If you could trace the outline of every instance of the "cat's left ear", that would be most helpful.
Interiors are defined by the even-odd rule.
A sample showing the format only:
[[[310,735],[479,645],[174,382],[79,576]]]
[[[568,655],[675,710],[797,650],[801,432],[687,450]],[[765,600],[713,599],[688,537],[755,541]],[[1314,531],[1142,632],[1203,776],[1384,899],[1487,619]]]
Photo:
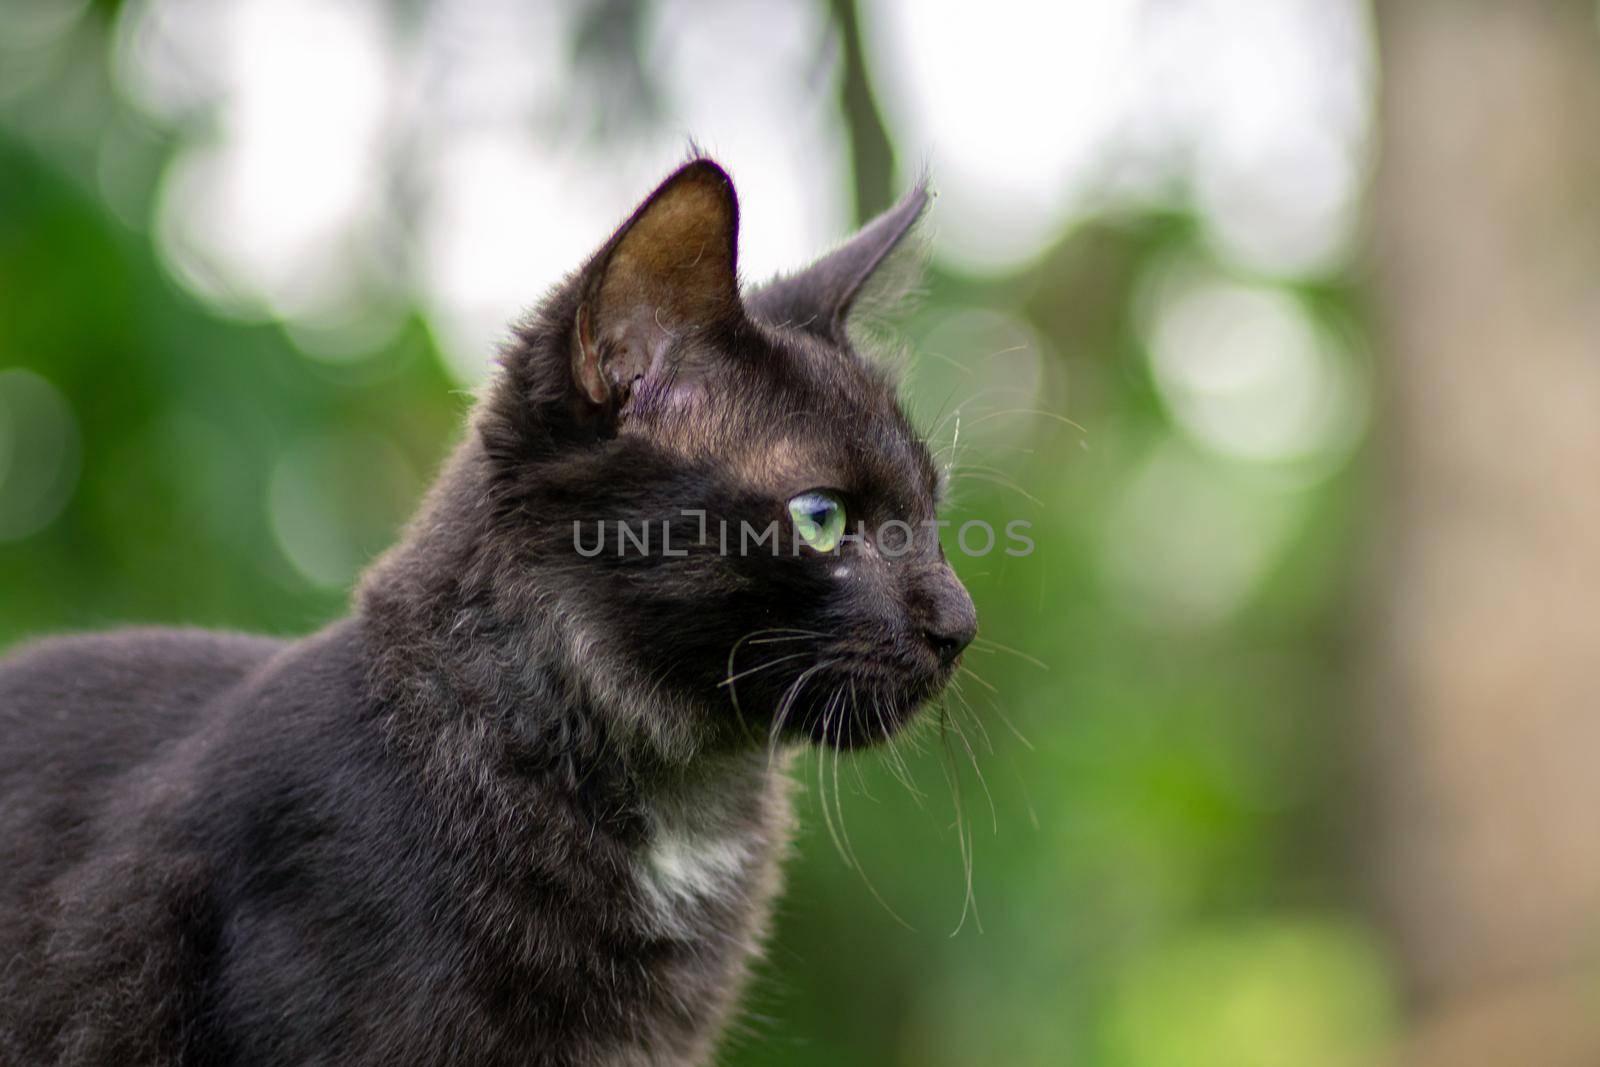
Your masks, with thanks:
[[[664,373],[677,341],[692,336],[705,336],[739,323],[743,315],[736,275],[738,207],[728,174],[710,160],[696,159],[677,170],[646,199],[586,268],[571,344],[571,370],[577,393],[595,410],[616,415],[640,380]]]
[[[874,219],[846,242],[799,273],[777,279],[749,295],[746,302],[752,314],[775,325],[804,330],[836,344],[845,344],[848,319],[865,292],[877,284],[878,276],[915,227],[931,200],[926,181],[921,182],[896,205]]]

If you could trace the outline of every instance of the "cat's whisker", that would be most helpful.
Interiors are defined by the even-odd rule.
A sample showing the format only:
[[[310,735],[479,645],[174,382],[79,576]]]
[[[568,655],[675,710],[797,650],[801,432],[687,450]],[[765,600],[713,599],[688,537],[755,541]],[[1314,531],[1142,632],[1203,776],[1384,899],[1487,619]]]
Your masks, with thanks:
[[[993,796],[981,767],[977,753],[959,725],[959,721],[953,718],[952,722],[967,754],[976,776],[985,794],[991,813],[992,828],[994,833],[998,834],[998,813]],[[981,721],[958,689],[955,694],[957,698],[966,708],[976,725],[982,730]],[[994,754],[992,743],[988,743],[987,733],[984,729],[985,741],[989,748],[990,754]]]
[[[738,680],[793,660],[806,657],[811,653],[799,652],[777,658],[728,676],[718,682],[718,687],[725,687],[733,685]]]
[[[847,721],[843,713],[842,690],[837,690],[835,696],[840,699],[839,716],[831,744],[828,743],[828,716],[824,717],[823,736],[823,759],[831,752],[833,763],[833,804],[838,820],[838,837],[834,839],[836,848],[842,847],[841,855],[847,865],[854,869],[872,896],[891,918],[910,932],[915,932],[914,928],[893,909],[879,891],[856,854],[848,835],[838,781],[838,767],[841,756],[844,731]],[[823,791],[822,798],[826,815],[827,795]],[[819,760],[819,783],[823,763]],[[833,825],[831,818],[827,819],[831,833]],[[830,699],[830,710],[833,703]]]
[[[825,773],[830,746],[826,743],[831,722],[834,698],[830,697],[824,705],[820,730],[822,743],[819,747],[817,763],[817,795],[826,828],[836,851],[848,866],[854,866],[842,842],[833,820],[832,812],[827,797]]]
[[[1015,397],[1020,397],[1024,392],[1013,387],[998,385],[991,385],[970,394],[956,405],[954,411],[969,410],[978,406],[980,401],[987,397],[1009,394]],[[929,436],[936,436],[943,426],[943,421],[948,421],[949,415],[930,431]],[[955,390],[953,389],[951,395],[953,397]],[[948,398],[945,406],[949,405]]]
[[[1034,751],[1034,745],[1020,730],[1001,708],[998,698],[998,690],[969,667],[964,664],[960,667],[960,672],[988,690],[988,706],[1017,740],[1030,750]],[[1038,664],[1043,669],[1048,669],[1044,664]]]
[[[730,651],[730,659],[746,643],[763,643],[767,641],[826,637],[830,635],[820,631],[783,627],[757,629],[745,634],[736,641]],[[783,635],[770,638],[766,635]]]
[[[951,412],[939,419],[924,436],[925,442],[929,443],[938,438],[946,422],[954,418],[955,430],[949,443],[930,449],[930,455],[936,465],[942,465],[946,475],[959,459],[961,430],[960,415],[963,410],[970,410],[978,405],[979,399],[994,394],[1001,394],[1016,391],[1002,386],[995,386],[975,392],[968,397]],[[1037,409],[1014,408],[986,411],[970,423],[968,427],[980,425],[998,416],[1021,413],[1034,413],[1063,420],[1084,432],[1082,427],[1059,414]],[[1010,450],[1031,454],[1031,450],[1007,445]],[[990,359],[1014,349],[1004,349],[988,355]],[[944,406],[949,407],[948,397]]]
[[[999,643],[990,639],[979,636],[975,637],[971,647],[980,652],[999,652],[1011,655],[1043,671],[1049,671],[1050,667],[1042,661],[1020,650]]]
[[[935,437],[941,432],[946,422],[950,421],[954,417],[958,417],[961,405],[957,404],[952,409],[952,403],[959,388],[958,386],[952,388],[940,406],[939,413],[935,416],[934,423],[925,436],[928,440]]]
[[[844,736],[846,728],[851,722],[845,713],[843,689],[838,692],[839,708],[832,753],[833,763],[833,793],[835,810],[838,816],[841,834],[853,865],[864,874],[849,837],[844,814],[838,777]]]
[[[956,926],[948,936],[953,937],[960,933],[970,913],[981,932],[981,923],[978,919],[973,880],[974,858],[970,830],[965,814],[962,788],[954,751],[949,739],[948,723],[950,719],[947,699],[940,702],[939,727],[938,731],[945,758],[942,764],[951,793],[955,819],[954,825],[957,835],[958,850],[962,862],[965,886],[962,910]]]
[[[958,681],[952,680],[951,687],[959,702],[981,734],[986,748],[992,756],[995,751],[994,746],[984,723],[963,692]]]
[[[952,357],[928,348],[917,353],[920,358],[930,358],[938,360],[958,371],[970,377],[972,373],[971,369]]]
[[[881,701],[874,698],[873,709],[884,744],[886,754],[883,760],[890,772],[907,790],[920,808],[924,795],[914,784],[909,775],[909,770],[897,745],[897,739],[889,727],[884,715]]]
[[[989,465],[969,463],[956,463],[952,469],[957,472],[967,472],[972,471],[989,473],[999,477],[1010,478],[1009,473],[999,468]]]
[[[1035,831],[1039,830],[1041,825],[1038,813],[1032,801],[1022,769],[1012,753],[1007,752],[1007,757],[1017,781],[1018,788],[1021,793],[1025,809],[1028,815],[1031,826]]]
[[[843,714],[842,691],[836,689],[825,704],[821,728],[821,744],[818,765],[819,799],[823,807],[824,819],[836,849],[848,866],[859,870],[853,851],[849,846],[847,834],[842,831],[843,812],[838,799],[839,794],[837,773],[839,750],[838,742],[842,735],[845,719]],[[830,756],[833,764],[833,798],[830,803],[826,787],[825,774]],[[834,812],[838,814],[839,824],[834,821]]]
[[[1051,419],[1085,434],[1089,431],[1081,424],[1057,412],[1036,408],[1014,408],[991,412],[974,421],[973,425],[978,425],[996,418],[1015,415],[1032,415]]]
[[[991,694],[998,695],[1000,690],[984,679],[969,667],[963,663],[959,669],[960,674],[971,679]]]
[[[995,485],[1015,492],[1036,506],[1043,507],[1043,502],[1036,496],[1032,494],[1008,477],[990,474],[986,470],[966,469],[956,469],[950,476],[954,480],[973,480]]]
[[[727,676],[718,686],[728,686],[731,701],[742,732],[747,738],[751,736],[749,725],[739,701],[736,687],[733,683],[740,677],[745,677],[758,671],[804,655],[800,653],[764,664],[738,675],[734,674],[734,662],[740,647],[747,643],[760,643],[756,640],[763,638],[768,641],[791,640],[814,640],[828,635],[819,632],[792,628],[763,628],[748,633],[735,642],[729,653],[727,667]],[[768,634],[789,635],[784,637],[764,638]]]
[[[859,720],[860,712],[854,679],[847,679],[850,712],[849,719],[853,728],[859,728]],[[864,796],[876,803],[877,799],[871,792],[862,773],[860,760],[852,760],[851,764],[856,776],[858,788]]]
[[[805,640],[813,640],[819,638],[832,636],[818,632],[800,631],[793,636],[764,638],[748,640],[744,643],[752,645],[757,645]]]
[[[806,682],[812,675],[836,662],[832,660],[825,660],[806,669],[792,682],[779,701],[769,733],[769,761],[775,754],[782,735],[782,730],[793,707]]]
[[[905,756],[905,749],[909,748],[915,754],[921,754],[918,728],[902,732],[890,738],[889,749],[893,766],[898,768],[897,776],[906,787],[919,807],[926,798],[926,793],[917,784],[910,765]],[[882,700],[875,700],[876,712],[885,732],[889,731],[884,715]],[[923,723],[920,719],[915,725],[920,727]]]

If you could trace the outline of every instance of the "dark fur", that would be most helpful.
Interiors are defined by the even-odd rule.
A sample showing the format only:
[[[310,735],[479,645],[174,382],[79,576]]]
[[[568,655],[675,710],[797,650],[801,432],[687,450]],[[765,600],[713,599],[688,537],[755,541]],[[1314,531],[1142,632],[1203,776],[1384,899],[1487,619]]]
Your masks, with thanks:
[[[942,686],[973,625],[970,602],[933,543],[895,561],[864,543],[831,558],[808,552],[722,557],[680,510],[766,525],[795,492],[824,485],[845,493],[855,521],[931,517],[935,471],[881,374],[852,351],[841,327],[864,283],[922,209],[921,193],[808,273],[741,300],[733,271],[738,212],[723,172],[702,159],[683,167],[519,332],[470,429],[403,541],[363,579],[352,617],[297,642],[183,631],[134,631],[40,642],[0,664],[0,1064],[683,1064],[705,1062],[762,937],[789,818],[781,765],[768,738],[854,746],[887,735]],[[688,556],[575,554],[572,522],[667,520]],[[753,635],[775,629],[823,635],[761,644]]]

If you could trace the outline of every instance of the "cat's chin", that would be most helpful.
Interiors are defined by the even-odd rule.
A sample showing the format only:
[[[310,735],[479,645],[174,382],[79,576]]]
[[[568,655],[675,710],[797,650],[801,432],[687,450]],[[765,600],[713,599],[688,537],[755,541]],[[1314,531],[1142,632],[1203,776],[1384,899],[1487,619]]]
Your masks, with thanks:
[[[954,671],[941,670],[891,686],[858,687],[856,699],[851,703],[839,702],[813,709],[805,718],[802,729],[805,738],[815,745],[840,751],[852,751],[870,748],[892,740],[918,719],[929,704],[938,702]]]

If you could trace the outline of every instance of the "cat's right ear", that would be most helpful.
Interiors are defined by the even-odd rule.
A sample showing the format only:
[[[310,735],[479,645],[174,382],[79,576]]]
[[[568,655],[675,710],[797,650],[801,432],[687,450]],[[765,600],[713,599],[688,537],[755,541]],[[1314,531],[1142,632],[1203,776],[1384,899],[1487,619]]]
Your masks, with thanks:
[[[572,378],[578,399],[594,413],[612,418],[622,411],[640,382],[674,371],[670,365],[682,338],[713,333],[737,322],[741,315],[737,270],[738,205],[730,179],[720,167],[706,159],[695,159],[678,170],[650,194],[585,269],[580,281],[580,299],[570,340]]]

